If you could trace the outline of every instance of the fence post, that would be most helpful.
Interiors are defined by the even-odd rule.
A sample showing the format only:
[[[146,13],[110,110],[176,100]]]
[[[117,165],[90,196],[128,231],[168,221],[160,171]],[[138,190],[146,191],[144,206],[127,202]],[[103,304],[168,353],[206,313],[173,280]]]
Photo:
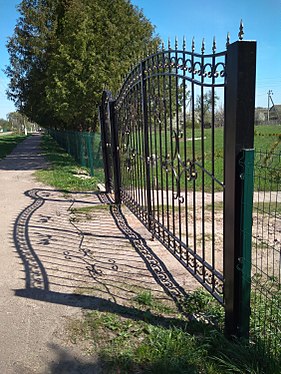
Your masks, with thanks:
[[[99,119],[101,130],[101,140],[102,144],[103,160],[104,164],[105,184],[105,188],[108,193],[111,191],[111,174],[109,157],[108,153],[110,150],[108,145],[112,142],[111,141],[109,137],[109,127],[107,123],[106,124],[106,119],[105,110],[108,111],[108,106],[107,104],[105,109],[106,100],[109,99],[107,92],[104,91],[102,97],[102,103],[99,108]]]
[[[93,176],[94,174],[94,156],[93,145],[93,141],[95,134],[96,133],[89,132],[86,134],[87,146],[88,162],[88,166],[90,169],[90,175]]]
[[[146,181],[147,208],[148,216],[147,215],[148,223],[148,230],[152,231],[151,230],[151,224],[152,206],[151,201],[150,168],[149,143],[148,119],[147,99],[147,95],[145,75],[145,61],[141,61],[141,90],[142,106],[143,124],[144,146],[145,157]]]
[[[240,307],[243,299],[243,275],[240,269],[241,259],[243,259],[243,235],[241,235],[242,223],[245,221],[243,217],[243,207],[242,194],[243,182],[240,175],[242,171],[240,161],[242,155],[243,149],[253,149],[254,129],[255,92],[256,58],[256,41],[238,41],[227,46],[226,68],[225,108],[224,163],[224,180],[225,184],[224,201],[224,270],[225,282],[224,289],[225,311],[225,332],[227,336],[235,336],[247,338],[248,334],[247,328],[249,319],[249,313],[241,314],[249,309],[249,305],[245,306],[246,298],[243,302],[243,308]]]
[[[109,103],[109,114],[111,130],[111,145],[113,162],[114,178],[114,186],[115,204],[121,204],[120,187],[120,164],[119,157],[120,157],[119,153],[118,130],[118,125],[116,112],[115,105],[115,100],[110,100]]]
[[[85,133],[83,132],[79,132],[78,135],[78,140],[80,145],[80,149],[79,160],[82,167],[86,166],[85,155],[86,144],[85,139]]]

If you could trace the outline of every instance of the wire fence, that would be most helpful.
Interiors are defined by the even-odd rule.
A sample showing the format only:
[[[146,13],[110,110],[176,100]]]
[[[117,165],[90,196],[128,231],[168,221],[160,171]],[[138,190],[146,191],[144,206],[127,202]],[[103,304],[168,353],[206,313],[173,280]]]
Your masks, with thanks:
[[[269,152],[256,151],[254,170],[254,184],[255,182],[253,205],[252,257],[251,298],[251,320],[250,333],[252,338],[261,348],[275,356],[281,355],[281,277],[281,194],[280,188],[281,180],[281,170],[280,166],[281,156],[281,151],[273,153]]]
[[[101,143],[101,137],[100,133],[88,132],[64,131],[58,131],[50,128],[49,133],[63,149],[73,157],[81,166],[89,168],[91,176],[95,175],[95,170],[103,168],[103,159]]]

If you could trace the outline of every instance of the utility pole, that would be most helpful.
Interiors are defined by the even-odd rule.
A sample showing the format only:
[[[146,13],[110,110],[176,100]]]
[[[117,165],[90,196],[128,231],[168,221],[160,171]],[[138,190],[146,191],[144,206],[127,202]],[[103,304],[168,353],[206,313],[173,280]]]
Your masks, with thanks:
[[[267,121],[269,125],[269,120],[270,104],[270,100],[274,106],[273,101],[271,97],[272,94],[273,96],[273,91],[271,90],[269,90],[267,94],[268,94],[268,104],[267,117]]]

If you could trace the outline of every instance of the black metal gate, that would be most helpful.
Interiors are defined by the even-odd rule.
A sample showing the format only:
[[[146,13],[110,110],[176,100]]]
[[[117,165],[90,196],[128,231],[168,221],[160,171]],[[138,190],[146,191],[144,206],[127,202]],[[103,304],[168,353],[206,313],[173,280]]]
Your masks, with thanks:
[[[204,40],[201,46],[201,53],[195,53],[194,40],[190,51],[186,51],[185,40],[180,50],[176,40],[174,48],[169,45],[144,59],[134,67],[128,75],[116,99],[112,101],[111,94],[104,92],[100,113],[107,185],[108,191],[114,188],[116,203],[124,202],[152,233],[217,300],[226,307],[226,329],[228,334],[240,335],[242,315],[250,311],[240,309],[242,288],[241,272],[237,270],[243,256],[243,240],[241,233],[242,190],[243,186],[241,153],[243,149],[253,147],[256,42],[242,41],[243,31],[240,26],[240,40],[230,45],[228,37],[226,51],[217,53],[214,39],[211,54],[206,54]]]

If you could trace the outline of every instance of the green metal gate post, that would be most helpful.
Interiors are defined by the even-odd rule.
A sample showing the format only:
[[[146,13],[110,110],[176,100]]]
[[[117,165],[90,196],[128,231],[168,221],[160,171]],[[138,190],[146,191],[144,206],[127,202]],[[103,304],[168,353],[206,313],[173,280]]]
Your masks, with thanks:
[[[243,257],[243,236],[241,234],[242,222],[246,221],[243,215],[243,203],[241,198],[243,191],[243,185],[241,177],[241,168],[240,161],[244,149],[253,149],[254,131],[255,92],[256,58],[256,41],[238,41],[227,46],[226,66],[225,109],[224,160],[224,181],[225,185],[224,198],[224,272],[225,332],[227,336],[235,336],[248,338],[246,319],[248,317],[241,314],[241,309],[247,310],[246,299],[243,295],[245,285],[242,283],[243,276],[240,270],[240,262]]]
[[[242,191],[241,230],[241,234],[242,250],[241,257],[239,260],[238,270],[241,271],[242,276],[241,279],[241,301],[239,313],[240,313],[240,335],[245,338],[248,338],[249,334],[250,310],[251,280],[251,275],[252,229],[253,196],[254,186],[254,149],[245,149],[240,163],[242,170],[241,176],[242,182]]]

